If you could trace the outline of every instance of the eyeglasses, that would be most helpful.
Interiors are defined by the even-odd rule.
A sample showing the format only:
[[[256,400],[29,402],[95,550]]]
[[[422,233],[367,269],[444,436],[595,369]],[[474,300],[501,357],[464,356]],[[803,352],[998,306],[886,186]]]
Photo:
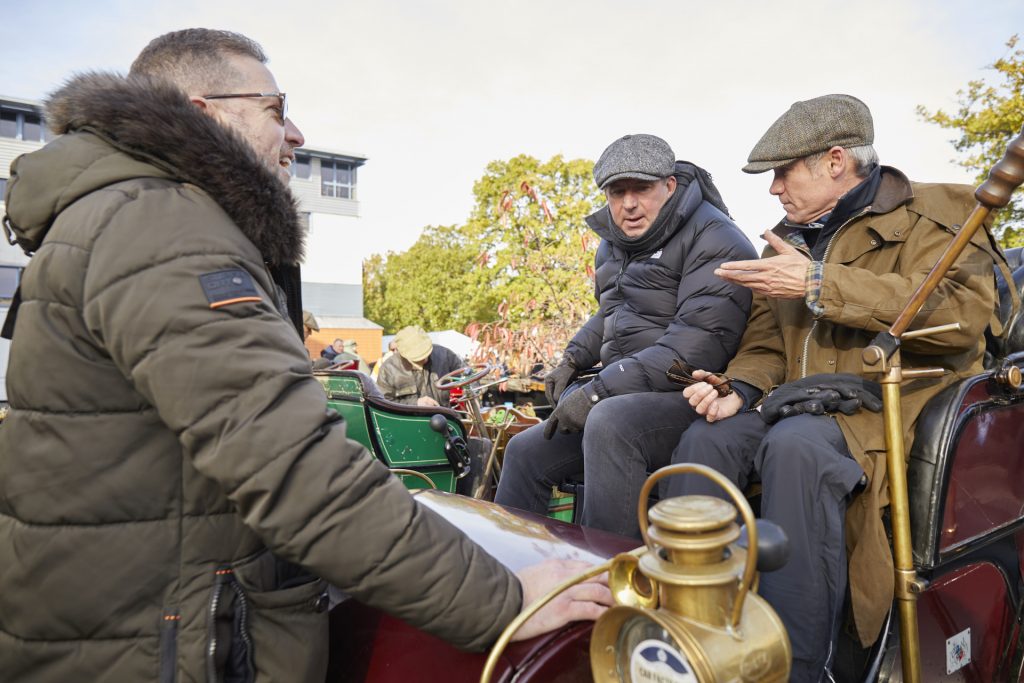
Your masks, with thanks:
[[[279,99],[280,105],[279,121],[283,125],[288,116],[288,111],[287,94],[282,92],[270,92],[268,93],[250,93],[228,94],[217,94],[203,95],[203,99],[221,99],[244,98],[275,97]]]
[[[711,385],[722,398],[732,393],[731,383],[732,379],[720,373],[711,373],[703,379],[697,379],[691,375],[694,369],[677,359],[676,359],[670,369],[666,371],[666,375],[669,380],[677,384],[687,386],[701,382],[705,382]],[[713,377],[719,380],[717,384],[710,381]]]

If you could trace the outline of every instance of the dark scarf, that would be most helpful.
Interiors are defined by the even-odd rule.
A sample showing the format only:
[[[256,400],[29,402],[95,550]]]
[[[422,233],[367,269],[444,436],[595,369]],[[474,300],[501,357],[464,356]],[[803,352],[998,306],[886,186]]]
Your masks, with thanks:
[[[611,242],[628,253],[642,253],[655,250],[665,242],[674,232],[676,227],[685,221],[689,216],[678,215],[678,208],[683,196],[693,181],[697,180],[697,188],[703,198],[728,216],[728,210],[709,173],[702,168],[686,161],[677,161],[673,175],[677,180],[677,187],[647,231],[638,237],[630,238],[617,226],[611,216],[610,209],[606,206],[593,215],[593,220],[596,225],[602,228]]]
[[[830,239],[846,221],[873,202],[881,182],[881,167],[876,165],[864,180],[841,197],[831,212],[806,225],[789,223],[786,224],[799,229],[809,249],[813,260],[822,261]]]

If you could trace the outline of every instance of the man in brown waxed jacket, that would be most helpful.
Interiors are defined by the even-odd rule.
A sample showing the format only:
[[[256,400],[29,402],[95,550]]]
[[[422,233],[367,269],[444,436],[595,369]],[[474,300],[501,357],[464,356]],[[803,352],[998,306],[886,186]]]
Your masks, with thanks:
[[[465,648],[482,649],[529,602],[577,567],[569,563],[534,566],[514,575],[441,518],[414,502],[397,480],[347,435],[313,376],[303,345],[297,266],[302,254],[300,223],[286,183],[296,147],[304,143],[258,45],[237,33],[192,29],[159,36],[138,56],[128,77],[95,73],[76,76],[48,99],[48,123],[62,137],[14,162],[6,197],[7,223],[23,249],[34,254],[21,283],[13,330],[8,385],[11,413],[0,428],[0,674],[4,682],[131,681],[323,681],[326,665],[325,579],[361,599]],[[592,618],[611,600],[606,587],[591,582],[536,619],[524,636],[579,618]]]
[[[760,592],[783,618],[793,646],[792,681],[828,680],[846,588],[848,550],[850,599],[856,635],[865,647],[876,639],[892,598],[894,568],[880,513],[888,503],[884,435],[877,384],[863,381],[861,352],[878,332],[888,328],[936,261],[973,206],[971,187],[912,183],[899,170],[878,164],[871,115],[864,103],[848,95],[828,95],[795,104],[772,125],[751,152],[746,173],[775,172],[770,192],[782,202],[786,219],[764,235],[769,244],[761,260],[725,263],[716,274],[754,290],[753,306],[740,349],[725,371],[734,392],[722,397],[712,386],[723,378],[693,373],[708,380],[685,389],[691,405],[707,419],[690,426],[673,455],[673,461],[709,464],[743,486],[755,472],[762,481],[762,516],[779,524],[790,538],[791,558],[781,570],[762,575]],[[902,343],[904,367],[940,366],[949,371],[941,378],[913,380],[902,387],[902,410],[908,451],[917,417],[927,400],[958,379],[981,372],[986,325],[1000,331],[994,312],[993,258],[1003,258],[984,231],[978,233],[915,319],[913,329],[958,322],[961,330]],[[720,495],[695,477],[677,477],[669,486],[670,494],[701,493]],[[825,391],[835,392],[833,399],[822,400]]]

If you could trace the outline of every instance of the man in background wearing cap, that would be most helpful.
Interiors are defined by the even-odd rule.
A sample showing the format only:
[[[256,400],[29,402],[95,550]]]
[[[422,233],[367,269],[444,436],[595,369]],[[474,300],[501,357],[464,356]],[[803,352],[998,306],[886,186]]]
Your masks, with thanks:
[[[303,321],[302,319],[303,327],[303,340],[307,339],[313,332],[318,332],[320,329],[318,322],[313,314],[307,310],[303,310]]]
[[[435,383],[440,377],[467,366],[454,352],[442,346],[433,344],[428,334],[420,326],[408,326],[399,330],[394,339],[397,352],[381,362],[377,382],[386,399],[400,403],[423,406],[449,406],[449,392],[437,389]]]
[[[971,187],[912,183],[899,170],[878,164],[870,112],[861,101],[846,95],[830,95],[794,104],[768,130],[751,152],[745,173],[775,172],[769,191],[781,201],[786,218],[764,235],[768,245],[761,260],[723,264],[717,275],[754,291],[753,307],[740,350],[725,371],[735,392],[723,397],[712,387],[724,379],[693,373],[707,380],[684,391],[695,410],[705,417],[684,434],[672,462],[702,463],[718,470],[743,487],[755,471],[763,484],[761,516],[778,523],[789,536],[790,560],[780,571],[762,574],[760,592],[774,606],[788,629],[794,652],[792,681],[820,681],[832,665],[847,584],[847,547],[853,627],[864,648],[876,639],[893,596],[892,559],[880,515],[887,502],[884,434],[878,384],[862,379],[861,351],[879,331],[887,329],[938,258],[973,205]],[[959,321],[962,330],[902,343],[904,366],[944,366],[949,372],[941,379],[921,379],[903,386],[904,439],[909,449],[917,416],[928,399],[959,378],[981,372],[985,327],[993,319],[993,260],[985,233],[978,235],[915,319],[915,329]],[[670,479],[669,495],[697,494],[724,495],[702,478],[687,476]],[[761,411],[742,411],[762,402]]]
[[[583,472],[586,491],[581,521],[585,525],[639,537],[636,513],[639,491],[649,471],[666,464],[679,436],[696,415],[666,373],[677,359],[694,367],[723,368],[738,347],[751,301],[749,290],[715,277],[714,270],[723,262],[754,257],[753,247],[732,221],[708,173],[694,164],[678,161],[666,141],[652,135],[627,135],[609,145],[594,167],[594,178],[607,197],[607,206],[587,218],[588,225],[602,238],[595,260],[597,311],[566,347],[561,364],[549,373],[546,384],[549,401],[557,404],[550,419],[514,437],[508,444],[496,502],[544,514],[553,488],[567,477]],[[602,363],[600,374],[573,391],[562,394],[580,371]]]

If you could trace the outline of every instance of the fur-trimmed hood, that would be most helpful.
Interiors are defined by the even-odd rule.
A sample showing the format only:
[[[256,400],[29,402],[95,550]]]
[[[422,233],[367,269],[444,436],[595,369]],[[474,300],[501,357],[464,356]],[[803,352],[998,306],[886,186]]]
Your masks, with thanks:
[[[31,253],[38,247],[56,216],[73,201],[101,187],[136,177],[167,177],[196,185],[206,191],[225,211],[271,265],[296,265],[303,257],[303,238],[294,197],[237,134],[221,125],[192,105],[183,92],[170,84],[114,74],[94,72],[75,76],[46,100],[47,120],[52,131],[65,135],[36,152],[21,157],[13,164],[7,204],[8,220],[22,248]]]

